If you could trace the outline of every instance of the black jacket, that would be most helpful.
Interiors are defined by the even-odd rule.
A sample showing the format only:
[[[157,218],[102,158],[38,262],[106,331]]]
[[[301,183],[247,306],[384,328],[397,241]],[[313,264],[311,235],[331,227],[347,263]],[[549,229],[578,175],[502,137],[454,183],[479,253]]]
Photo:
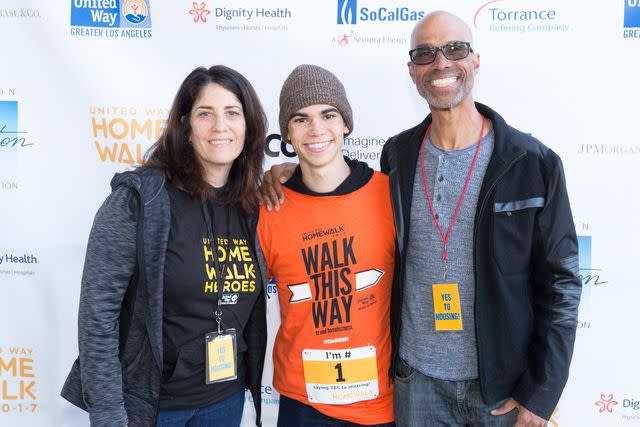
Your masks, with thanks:
[[[483,398],[489,404],[510,396],[538,416],[549,419],[566,383],[574,344],[581,284],[578,274],[578,246],[560,158],[536,139],[507,125],[501,116],[486,106],[476,103],[478,111],[491,121],[494,127],[495,145],[480,191],[475,218],[474,234],[475,318],[480,382]],[[432,116],[428,116],[421,124],[390,138],[384,146],[381,158],[381,170],[389,175],[398,242],[397,283],[392,296],[392,326],[395,356],[397,354],[401,328],[404,277],[414,179],[420,145]]]
[[[61,392],[62,397],[90,413],[90,425],[100,427],[150,427],[155,426],[163,362],[162,328],[163,310],[163,272],[170,225],[170,205],[163,172],[151,169],[140,169],[116,175],[111,183],[113,191],[97,213],[89,238],[82,281],[78,327],[80,355],[74,364]],[[247,370],[245,386],[250,389],[255,406],[258,426],[261,418],[261,380],[266,347],[266,304],[265,300],[266,268],[262,253],[256,255],[263,283],[263,291],[256,304],[244,332],[248,348],[245,355]],[[255,237],[256,218],[247,219],[248,230]]]

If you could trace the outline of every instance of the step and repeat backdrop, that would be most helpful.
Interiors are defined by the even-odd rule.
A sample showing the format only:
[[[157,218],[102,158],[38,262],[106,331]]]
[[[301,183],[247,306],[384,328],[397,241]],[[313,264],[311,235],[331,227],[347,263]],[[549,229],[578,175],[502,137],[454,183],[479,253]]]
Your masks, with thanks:
[[[537,137],[563,157],[578,237],[583,288],[576,344],[569,382],[549,424],[556,427],[640,425],[640,379],[638,326],[640,322],[638,275],[640,148],[639,132],[640,0],[586,2],[579,0],[419,0],[206,0],[0,0],[0,426],[88,426],[88,416],[59,397],[60,388],[77,353],[77,312],[84,253],[93,216],[108,193],[112,174],[135,167],[166,125],[168,109],[181,80],[198,65],[226,64],[245,74],[259,93],[271,123],[265,146],[267,166],[296,158],[277,132],[277,104],[281,84],[293,68],[302,63],[318,64],[332,70],[345,84],[354,113],[354,133],[345,141],[344,154],[379,168],[380,151],[387,137],[420,122],[429,111],[412,84],[407,69],[410,32],[416,21],[430,11],[446,9],[462,17],[473,30],[475,49],[481,56],[481,68],[476,80],[475,98],[497,110],[512,125]],[[262,390],[265,427],[276,424],[279,395],[273,387],[270,343]],[[268,285],[269,343],[273,341],[279,320],[275,284]],[[243,425],[252,426],[254,416],[248,393]]]

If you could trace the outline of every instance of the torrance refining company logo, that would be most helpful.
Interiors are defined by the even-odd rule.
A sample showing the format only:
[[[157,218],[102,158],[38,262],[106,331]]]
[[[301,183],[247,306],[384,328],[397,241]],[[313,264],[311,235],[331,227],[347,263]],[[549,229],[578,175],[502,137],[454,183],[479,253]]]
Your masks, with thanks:
[[[614,400],[613,394],[610,394],[606,397],[605,394],[600,394],[600,399],[594,404],[599,407],[598,411],[601,413],[605,412],[612,413],[614,406],[618,405],[618,402]]]
[[[476,29],[499,33],[553,33],[569,31],[570,25],[562,19],[564,15],[556,8],[550,6],[557,5],[549,0],[538,1],[528,0],[491,0],[481,5],[477,10],[474,16],[473,22]]]
[[[84,36],[114,38],[151,38],[151,21],[149,0],[71,0],[71,36]]]

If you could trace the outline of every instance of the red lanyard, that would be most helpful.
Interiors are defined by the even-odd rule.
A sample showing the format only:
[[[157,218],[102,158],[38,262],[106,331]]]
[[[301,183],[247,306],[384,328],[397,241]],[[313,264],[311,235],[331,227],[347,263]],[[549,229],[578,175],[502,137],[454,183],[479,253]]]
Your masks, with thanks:
[[[454,224],[456,220],[464,198],[466,191],[471,179],[472,173],[480,151],[485,123],[485,117],[482,115],[482,124],[479,139],[473,160],[470,167],[466,180],[455,211],[448,228],[446,235],[444,233],[434,211],[434,210],[428,188],[424,163],[424,146],[432,124],[429,124],[422,142],[420,150],[420,158],[424,185],[426,196],[432,217],[442,238],[444,245],[443,257],[444,265],[444,278],[446,281],[447,275],[447,243]]]

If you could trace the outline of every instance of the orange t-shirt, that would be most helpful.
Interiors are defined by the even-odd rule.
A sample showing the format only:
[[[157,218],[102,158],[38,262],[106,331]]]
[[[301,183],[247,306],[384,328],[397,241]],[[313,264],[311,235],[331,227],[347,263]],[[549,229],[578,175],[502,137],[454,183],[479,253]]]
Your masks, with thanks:
[[[274,343],[274,386],[281,394],[311,406],[327,416],[360,424],[379,424],[393,421],[393,390],[388,377],[391,354],[390,319],[390,302],[394,263],[395,233],[387,177],[376,172],[368,183],[359,189],[346,195],[315,197],[284,189],[286,201],[279,212],[261,210],[258,226],[259,239],[268,264],[269,276],[276,279],[280,306],[281,324]]]

